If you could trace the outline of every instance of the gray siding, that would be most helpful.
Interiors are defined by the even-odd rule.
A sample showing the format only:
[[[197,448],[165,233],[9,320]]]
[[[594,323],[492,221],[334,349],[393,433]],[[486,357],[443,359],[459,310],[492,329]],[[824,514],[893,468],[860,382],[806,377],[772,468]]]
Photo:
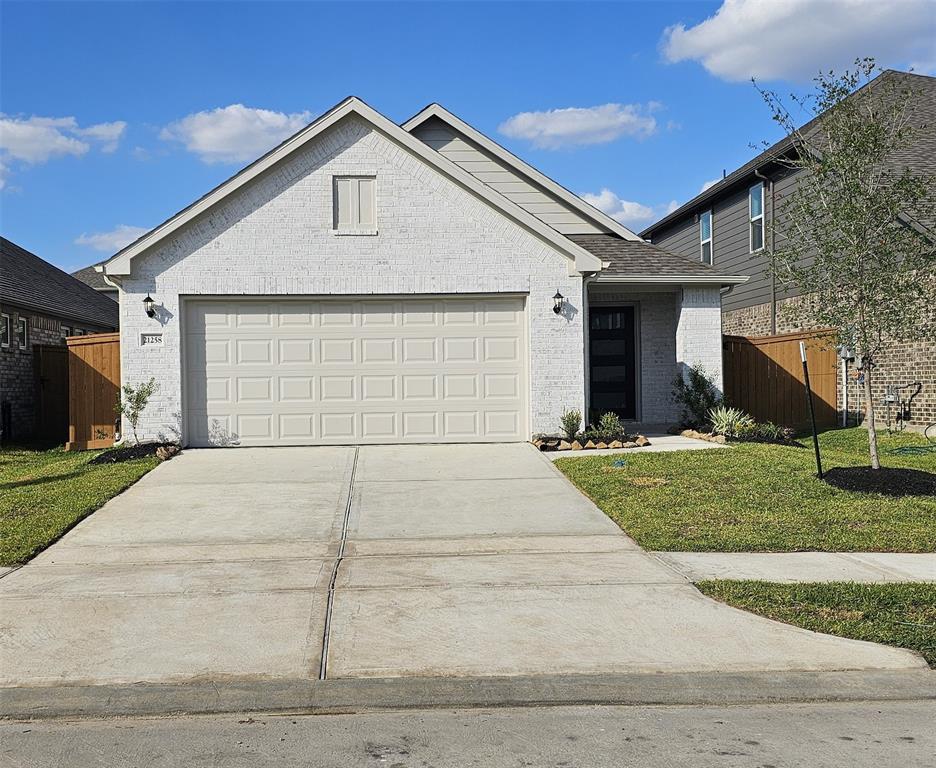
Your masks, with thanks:
[[[711,203],[713,236],[713,264],[721,273],[747,275],[751,277],[747,283],[735,287],[723,300],[723,309],[728,311],[770,302],[772,289],[768,255],[773,208],[769,187],[765,191],[765,248],[755,253],[750,253],[748,197],[749,185],[743,185]],[[700,258],[699,225],[696,214],[689,214],[653,235],[653,243],[673,252],[693,258]],[[795,176],[787,174],[775,182],[775,194],[778,200],[795,185]],[[778,290],[778,297],[786,294]]]
[[[413,130],[413,135],[470,173],[562,234],[582,234],[607,233],[606,229],[600,227],[527,178],[521,175],[447,124],[436,118],[431,118]]]

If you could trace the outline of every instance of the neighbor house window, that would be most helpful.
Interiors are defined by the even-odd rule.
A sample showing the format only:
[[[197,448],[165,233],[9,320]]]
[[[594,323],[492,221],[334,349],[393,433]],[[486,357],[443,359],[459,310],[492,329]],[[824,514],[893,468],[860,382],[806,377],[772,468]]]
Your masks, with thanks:
[[[9,315],[3,314],[0,317],[0,347],[10,347],[11,331],[11,320]]]
[[[750,187],[749,194],[750,247],[750,252],[755,252],[763,248],[764,244],[764,186],[762,182]]]
[[[71,328],[66,326],[62,326],[61,328],[61,332],[62,338],[66,338],[72,334]]]
[[[18,346],[21,348],[26,348],[28,343],[28,325],[27,318],[20,317],[18,320],[17,335]]]
[[[712,223],[712,211],[709,210],[702,213],[699,218],[700,230],[700,260],[704,263],[710,265],[713,263]]]
[[[336,232],[371,234],[376,231],[375,200],[376,179],[372,176],[335,176],[333,196],[334,202],[334,228]]]

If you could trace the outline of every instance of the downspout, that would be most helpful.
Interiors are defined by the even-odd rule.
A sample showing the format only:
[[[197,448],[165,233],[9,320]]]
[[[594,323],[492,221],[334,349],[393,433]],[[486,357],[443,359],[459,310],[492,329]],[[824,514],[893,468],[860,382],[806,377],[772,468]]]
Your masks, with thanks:
[[[755,168],[754,175],[766,183],[768,187],[770,196],[770,247],[771,261],[775,250],[775,232],[774,223],[775,201],[775,186],[774,181],[759,170]],[[776,275],[771,262],[770,277],[771,283],[770,306],[770,335],[775,335],[777,331],[777,325],[776,318],[777,314],[776,299]],[[765,211],[765,224],[767,219]]]

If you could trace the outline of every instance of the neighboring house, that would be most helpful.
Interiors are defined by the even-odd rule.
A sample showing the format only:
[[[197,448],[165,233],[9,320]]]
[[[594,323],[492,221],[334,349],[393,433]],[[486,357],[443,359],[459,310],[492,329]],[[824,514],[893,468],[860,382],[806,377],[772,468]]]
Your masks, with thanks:
[[[762,336],[801,330],[783,312],[786,305],[809,300],[793,291],[785,291],[776,282],[769,267],[772,238],[786,234],[774,225],[774,214],[783,198],[797,185],[801,171],[792,171],[777,160],[792,150],[790,140],[781,140],[641,233],[643,237],[666,250],[710,264],[719,272],[750,275],[752,279],[723,298],[723,332],[730,335]],[[875,398],[885,406],[882,417],[887,415],[884,399],[889,389],[904,387],[897,396],[906,398],[916,390],[915,382],[922,386],[910,405],[910,424],[920,426],[936,422],[936,342],[895,343],[879,357],[873,380]],[[924,126],[911,146],[892,161],[925,174],[936,173],[936,78],[888,70],[864,87],[871,87],[882,78],[899,78],[905,86],[918,94],[913,103],[913,121]],[[849,411],[854,411],[861,395],[853,371],[848,377]],[[843,391],[839,385],[839,406],[843,404]]]
[[[0,238],[0,428],[3,439],[32,437],[40,415],[37,411],[44,385],[59,387],[60,383],[43,381],[38,367],[42,350],[47,347],[63,347],[66,336],[115,331],[118,326],[118,306],[110,299],[5,238]]]
[[[77,279],[116,302],[119,300],[119,292],[116,287],[107,283],[102,272],[97,268],[101,265],[95,264],[81,269],[70,274]]]
[[[399,126],[356,98],[349,98],[239,173],[114,256],[103,266],[108,279],[120,285],[122,377],[129,384],[155,377],[160,387],[140,421],[145,436],[176,436],[190,445],[246,445],[524,441],[536,433],[556,433],[565,410],[615,411],[631,421],[667,424],[678,416],[671,398],[672,380],[683,367],[703,362],[718,379],[721,367],[720,316],[722,290],[746,280],[652,246],[435,104]]]

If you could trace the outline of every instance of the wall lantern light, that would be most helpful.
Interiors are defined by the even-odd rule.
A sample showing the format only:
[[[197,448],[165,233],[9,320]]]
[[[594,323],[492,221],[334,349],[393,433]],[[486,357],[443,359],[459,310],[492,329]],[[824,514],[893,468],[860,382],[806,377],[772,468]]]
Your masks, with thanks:
[[[565,298],[558,290],[553,298],[554,302],[553,310],[556,315],[561,313],[565,302]]]
[[[145,311],[147,316],[151,318],[155,317],[156,313],[155,306],[155,302],[148,293],[143,302]]]

